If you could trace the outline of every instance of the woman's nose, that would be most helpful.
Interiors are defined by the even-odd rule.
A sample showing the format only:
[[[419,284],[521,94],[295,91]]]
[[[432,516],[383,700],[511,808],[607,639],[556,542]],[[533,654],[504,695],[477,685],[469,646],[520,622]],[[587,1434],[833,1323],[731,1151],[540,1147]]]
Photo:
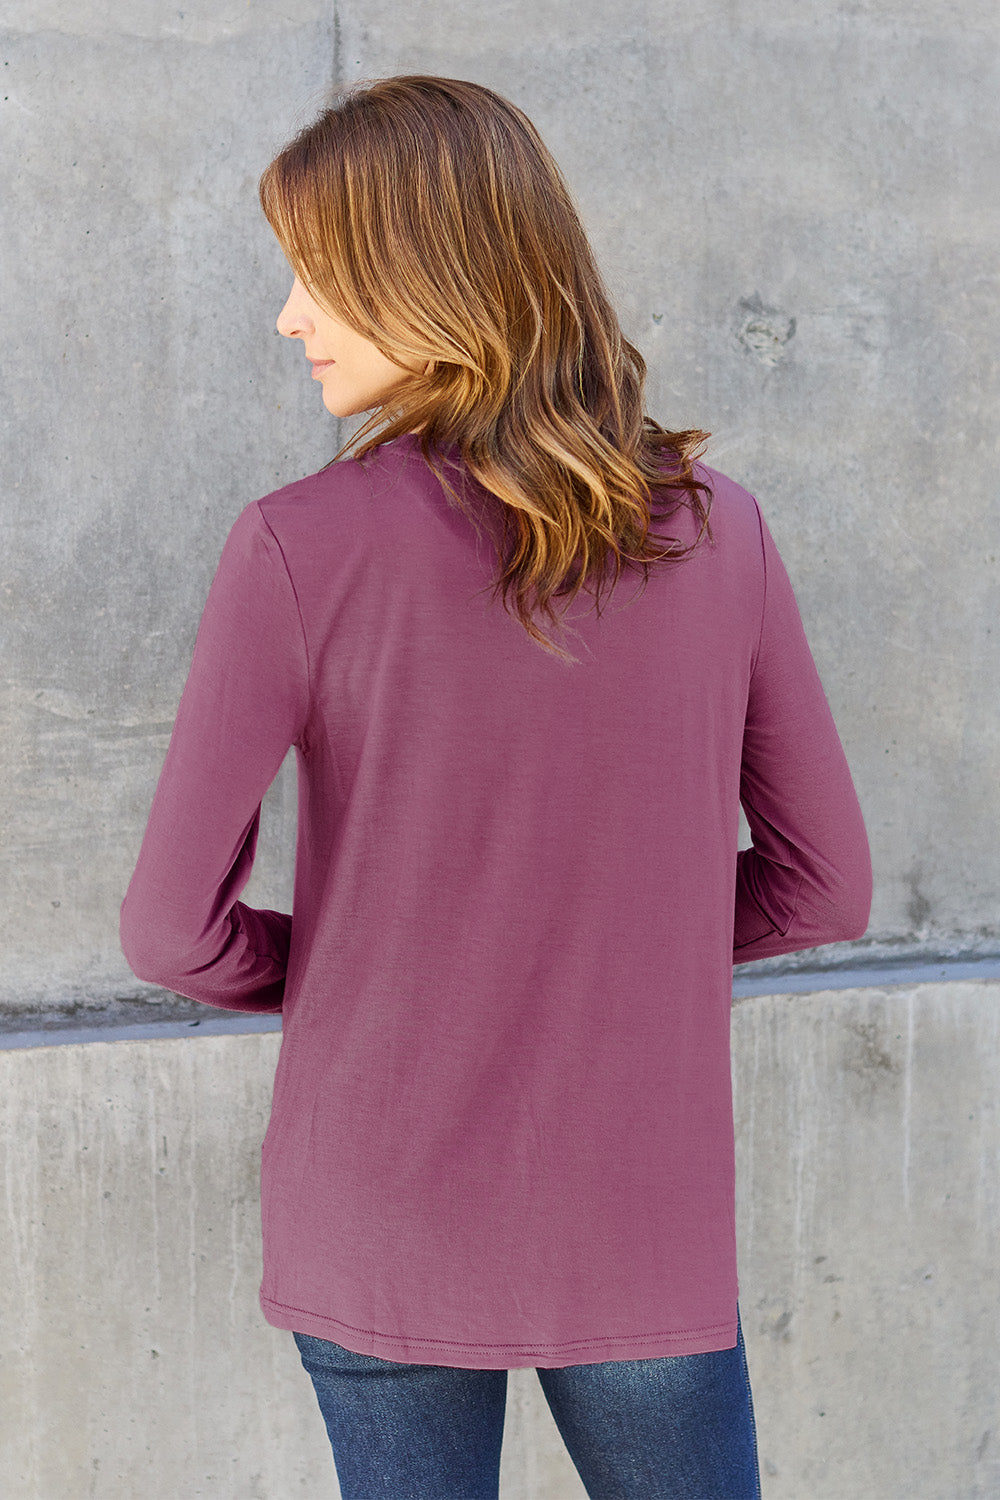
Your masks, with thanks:
[[[311,330],[311,324],[297,296],[297,285],[293,287],[276,321],[276,330],[285,337],[305,337]]]

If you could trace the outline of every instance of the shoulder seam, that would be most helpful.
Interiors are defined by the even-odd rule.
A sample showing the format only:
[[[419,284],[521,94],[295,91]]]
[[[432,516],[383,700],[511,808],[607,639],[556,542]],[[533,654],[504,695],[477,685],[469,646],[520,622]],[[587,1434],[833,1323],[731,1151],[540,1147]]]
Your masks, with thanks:
[[[761,548],[763,579],[763,588],[761,604],[759,631],[751,662],[750,675],[751,680],[755,672],[762,642],[767,598],[767,590],[768,578],[766,548],[764,540],[763,519],[759,503],[755,496],[751,495],[754,504],[758,525],[758,531]]]
[[[252,503],[261,523],[277,550],[295,604],[296,614],[299,624],[306,669],[307,700],[305,713],[300,730],[299,741],[303,742],[309,707],[313,698],[312,668],[307,637],[299,599],[290,572],[285,554],[280,542],[263,512],[260,499]]]

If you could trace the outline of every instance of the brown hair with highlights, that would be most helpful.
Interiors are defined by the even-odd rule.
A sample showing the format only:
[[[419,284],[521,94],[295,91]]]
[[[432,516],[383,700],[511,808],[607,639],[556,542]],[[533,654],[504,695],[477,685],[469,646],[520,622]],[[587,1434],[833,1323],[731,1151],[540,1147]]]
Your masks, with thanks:
[[[564,177],[530,121],[514,104],[476,83],[428,76],[398,76],[354,86],[297,135],[267,167],[260,181],[260,203],[293,269],[318,302],[397,362],[433,362],[427,375],[415,375],[367,420],[331,463],[353,448],[357,457],[406,432],[418,433],[424,456],[446,484],[440,452],[453,447],[476,480],[503,503],[504,540],[494,593],[514,591],[517,617],[542,648],[571,659],[536,627],[533,610],[558,623],[550,601],[594,583],[597,613],[610,557],[618,580],[623,564],[642,566],[685,558],[709,531],[710,488],[691,468],[710,434],[697,430],[667,431],[644,413],[645,361],[622,334]],[[700,525],[690,545],[650,533],[654,502],[663,506],[658,520],[687,505]]]

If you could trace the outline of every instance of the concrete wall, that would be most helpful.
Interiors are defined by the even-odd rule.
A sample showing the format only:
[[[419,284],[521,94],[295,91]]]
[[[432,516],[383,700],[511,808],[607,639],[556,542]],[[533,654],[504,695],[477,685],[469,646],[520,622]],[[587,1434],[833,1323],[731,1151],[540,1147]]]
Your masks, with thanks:
[[[996,1395],[1000,1366],[996,1063],[1000,1029],[1000,980],[904,985],[748,998],[734,1011],[741,1308],[754,1390],[765,1500],[991,1500],[1000,1490]],[[92,1043],[0,1051],[0,1166],[8,1218],[0,1291],[0,1405],[4,1461],[0,1492],[14,1500],[291,1500],[319,1500],[336,1492],[325,1431],[290,1336],[264,1325],[256,1303],[259,1280],[258,1164],[278,1040],[274,1033]],[[509,1371],[501,1500],[583,1500],[584,1493],[531,1370]]]
[[[134,982],[117,948],[117,918],[180,693],[202,604],[227,528],[246,502],[320,466],[339,441],[296,352],[273,332],[289,273],[256,206],[255,179],[275,149],[318,110],[332,81],[418,70],[475,78],[508,93],[534,118],[573,185],[628,334],[650,359],[650,409],[663,423],[712,429],[708,460],[755,490],[786,557],[873,837],[877,895],[867,941],[803,957],[806,963],[1000,954],[996,250],[1000,173],[995,97],[1000,19],[988,0],[719,0],[401,5],[398,0],[213,0],[181,10],[140,0],[7,0],[0,25],[6,358],[0,370],[4,523],[0,1028],[55,1027],[74,1009],[95,1025],[199,1012]],[[997,983],[926,983],[748,999],[736,1009],[744,1300],[769,1500],[968,1500],[996,1493],[995,1079]],[[17,1500],[320,1496],[331,1484],[325,1441],[293,1353],[256,1312],[256,1152],[266,1113],[274,1036],[198,1035],[3,1051],[7,1168],[3,1404]],[[569,1500],[580,1493],[529,1372],[512,1372],[505,1494]],[[286,766],[268,796],[250,901],[288,907],[294,786]]]
[[[787,559],[868,817],[878,878],[869,944],[881,950],[997,951],[1000,787],[998,679],[996,252],[1000,159],[994,90],[1000,22],[989,0],[850,1],[670,0],[613,7],[548,0],[535,4],[401,6],[397,0],[213,0],[181,11],[136,0],[9,0],[2,40],[7,337],[3,387],[7,634],[1,720],[13,772],[3,783],[3,997],[8,1006],[108,999],[137,991],[117,947],[116,921],[188,663],[199,611],[227,529],[246,502],[319,466],[334,449],[335,431],[297,352],[272,327],[287,288],[287,267],[256,205],[255,180],[277,145],[315,113],[331,80],[417,69],[477,78],[509,94],[533,115],[573,184],[628,332],[650,358],[650,408],[669,425],[704,425],[716,434],[707,457],[757,492]],[[255,894],[269,903],[288,898],[287,776],[276,791]]]

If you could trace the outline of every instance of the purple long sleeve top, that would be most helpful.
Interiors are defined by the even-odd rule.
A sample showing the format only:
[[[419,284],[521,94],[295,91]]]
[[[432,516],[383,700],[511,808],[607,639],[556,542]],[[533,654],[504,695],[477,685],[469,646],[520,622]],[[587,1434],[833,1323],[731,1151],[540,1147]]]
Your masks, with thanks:
[[[475,1368],[551,1367],[723,1349],[735,1345],[737,1286],[730,1026],[732,964],[862,935],[869,915],[872,870],[859,804],[784,568],[753,496],[711,467],[696,465],[713,490],[712,533],[686,561],[623,575],[596,617],[591,594],[576,596],[564,640],[577,665],[545,653],[491,594],[498,558],[488,534],[453,505],[409,436],[292,484],[244,508],[228,536],[199,628],[191,667],[121,920],[122,948],[137,976],[219,1008],[282,1013],[283,1034],[262,1158],[263,1312],[269,1322],[390,1360]],[[238,900],[254,860],[261,800],[291,745],[297,753],[299,808],[293,914],[253,909]],[[658,532],[693,540],[696,522],[685,508]],[[736,855],[741,800],[754,846]]]

